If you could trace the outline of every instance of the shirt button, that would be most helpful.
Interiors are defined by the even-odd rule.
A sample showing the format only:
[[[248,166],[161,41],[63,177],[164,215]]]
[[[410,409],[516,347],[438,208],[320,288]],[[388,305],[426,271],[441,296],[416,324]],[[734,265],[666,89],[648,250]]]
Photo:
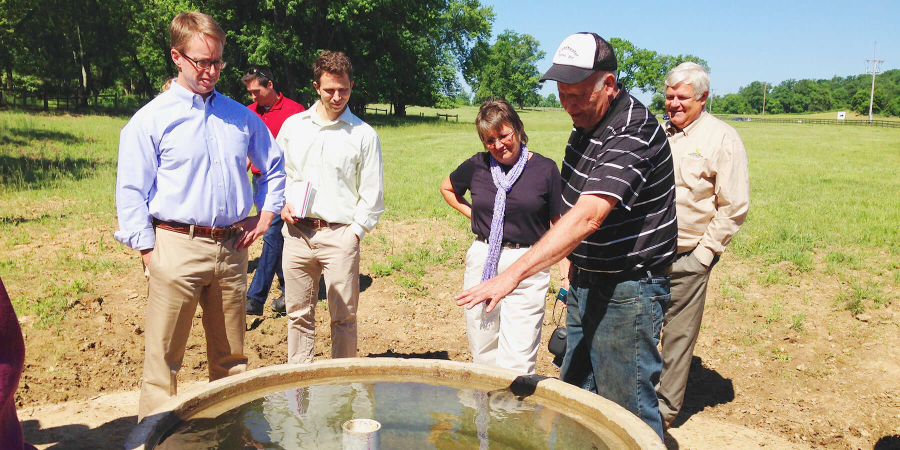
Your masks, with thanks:
[[[225,207],[220,207],[220,209],[219,207],[220,211],[225,209],[223,208]]]
[[[217,185],[220,187],[222,187],[222,184],[220,183]]]
[[[218,160],[214,160],[214,163],[218,164]]]

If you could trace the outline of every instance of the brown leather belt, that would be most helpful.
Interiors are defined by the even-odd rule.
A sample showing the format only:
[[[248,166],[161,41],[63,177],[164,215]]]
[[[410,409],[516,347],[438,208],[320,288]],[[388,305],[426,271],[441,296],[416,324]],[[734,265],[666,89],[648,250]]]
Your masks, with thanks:
[[[224,241],[239,235],[243,230],[239,227],[230,226],[226,227],[209,227],[185,224],[177,222],[163,221],[154,218],[153,223],[155,227],[183,234],[191,235],[193,227],[193,236],[198,237],[210,238],[217,241]]]
[[[324,228],[329,228],[333,225],[341,225],[343,224],[331,223],[320,219],[312,218],[297,218],[297,224],[309,228],[316,230]]]

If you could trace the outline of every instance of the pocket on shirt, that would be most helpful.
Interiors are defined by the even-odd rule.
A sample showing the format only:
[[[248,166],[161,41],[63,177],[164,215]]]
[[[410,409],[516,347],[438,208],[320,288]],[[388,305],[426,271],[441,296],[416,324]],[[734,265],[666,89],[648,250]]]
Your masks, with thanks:
[[[685,156],[680,159],[679,170],[683,183],[693,190],[696,188],[703,186],[704,183],[708,184],[705,180],[707,168],[708,166],[706,158],[699,157]]]
[[[246,158],[248,153],[249,139],[249,134],[237,128],[226,128],[224,131],[225,142],[223,143],[228,155],[226,158],[228,163],[234,166],[242,167],[246,167]]]

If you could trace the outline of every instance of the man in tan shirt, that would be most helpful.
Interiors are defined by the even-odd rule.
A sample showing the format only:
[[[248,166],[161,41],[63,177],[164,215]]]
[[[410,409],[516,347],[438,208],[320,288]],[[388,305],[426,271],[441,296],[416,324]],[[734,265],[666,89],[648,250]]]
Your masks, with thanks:
[[[665,314],[662,342],[663,369],[659,383],[656,387],[660,411],[665,427],[671,425],[682,406],[694,347],[699,334],[710,271],[747,216],[749,205],[749,186],[747,156],[740,137],[734,128],[704,111],[709,92],[709,75],[700,65],[686,61],[671,71],[666,78],[665,110],[670,119],[665,126],[674,161],[678,234],[678,254],[671,273],[671,301]]]

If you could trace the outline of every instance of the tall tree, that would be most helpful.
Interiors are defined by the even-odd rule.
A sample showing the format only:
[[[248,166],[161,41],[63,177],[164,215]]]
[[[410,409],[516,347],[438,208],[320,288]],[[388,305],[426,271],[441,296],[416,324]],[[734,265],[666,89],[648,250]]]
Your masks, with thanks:
[[[537,106],[542,98],[536,93],[540,86],[540,73],[537,68],[536,63],[545,56],[545,52],[539,50],[539,43],[533,36],[526,34],[519,34],[511,30],[504,30],[486,53],[483,48],[478,49],[477,58],[482,58],[474,64],[477,68],[469,82],[473,87],[476,102],[480,102],[488,98],[502,98],[519,106]]]
[[[670,55],[660,54],[654,51],[637,47],[629,41],[615,37],[608,40],[614,49],[617,58],[618,68],[618,78],[629,91],[639,90],[646,93],[653,93],[653,99],[651,103],[651,108],[658,111],[662,109],[665,91],[664,82],[669,71],[683,62],[692,61],[698,63],[709,71],[708,62],[694,55]]]
[[[771,85],[765,85],[761,82],[755,81],[746,86],[739,89],[739,94],[745,98],[753,113],[761,113],[762,111],[764,99],[764,88],[766,92],[766,100],[767,102],[771,100],[768,96],[771,91]]]
[[[352,107],[377,100],[392,103],[397,114],[403,115],[408,104],[434,105],[438,99],[459,93],[458,71],[469,61],[474,45],[489,38],[494,12],[475,0],[270,0],[263,2],[250,0],[81,0],[0,0],[0,67],[7,73],[6,82],[12,84],[13,73],[47,85],[93,93],[112,87],[147,95],[176,73],[169,57],[168,23],[178,11],[201,10],[215,17],[226,31],[228,40],[223,57],[229,63],[222,73],[218,88],[232,97],[244,97],[244,85],[238,81],[248,63],[268,64],[274,69],[280,90],[309,101],[315,97],[311,84],[311,64],[322,49],[342,50],[354,61],[356,86]]]
[[[264,63],[273,67],[284,91],[312,101],[316,98],[311,85],[311,65],[320,51],[326,49],[344,51],[354,64],[355,87],[351,107],[375,101],[391,103],[396,115],[404,115],[408,104],[432,106],[443,96],[453,96],[460,89],[456,77],[461,62],[467,61],[473,44],[489,36],[494,11],[474,0],[273,0],[265,2],[213,0],[216,6],[214,15],[238,44],[227,54],[242,67],[245,63]],[[244,86],[231,81],[230,88],[239,95]]]
[[[740,94],[728,94],[722,97],[717,97],[714,99],[715,107],[714,113],[719,114],[749,114],[753,113],[752,109],[745,97]]]
[[[23,44],[22,40],[23,34],[21,30],[23,23],[27,22],[33,14],[34,7],[31,3],[23,0],[0,0],[0,69],[5,77],[4,85],[8,90],[13,87],[13,75],[16,59],[21,58],[26,58],[26,54],[23,49]]]

